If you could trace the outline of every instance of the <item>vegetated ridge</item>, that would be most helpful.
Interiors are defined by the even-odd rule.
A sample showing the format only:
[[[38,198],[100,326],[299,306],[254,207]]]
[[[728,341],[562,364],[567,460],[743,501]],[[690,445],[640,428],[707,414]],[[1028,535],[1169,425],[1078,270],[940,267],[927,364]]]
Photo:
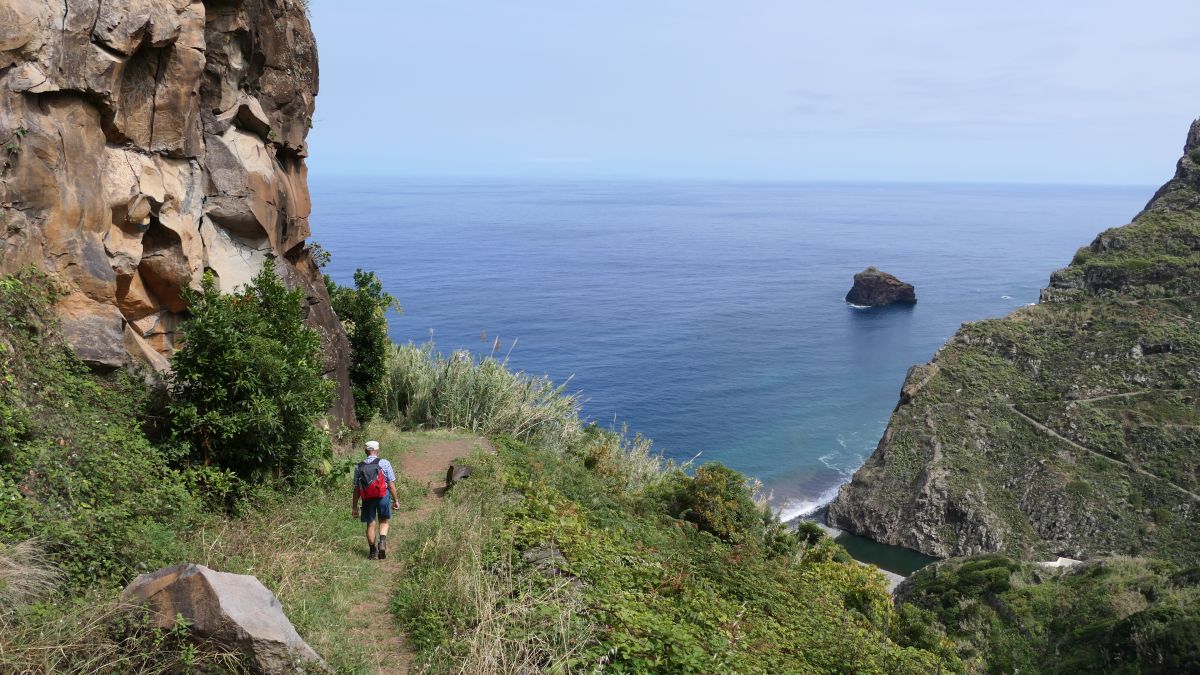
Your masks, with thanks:
[[[1200,120],[1193,124],[1175,174],[1129,225],[1104,231],[1065,268],[1054,273],[1038,304],[1017,310],[1005,318],[965,324],[928,363],[910,369],[885,434],[873,454],[829,507],[830,524],[885,543],[905,546],[939,557],[1000,551],[1024,559],[1081,558],[1113,554],[1144,555],[1193,564],[1200,556],[1200,539],[1194,536],[1200,499],[1200,338],[1197,326],[1200,297]]]

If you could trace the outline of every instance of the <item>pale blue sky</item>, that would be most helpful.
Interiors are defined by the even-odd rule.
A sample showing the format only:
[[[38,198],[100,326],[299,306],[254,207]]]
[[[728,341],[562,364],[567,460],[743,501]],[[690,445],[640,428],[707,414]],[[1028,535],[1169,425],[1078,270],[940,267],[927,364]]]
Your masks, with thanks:
[[[636,178],[964,181],[1155,184],[1165,180],[1179,154],[1189,122],[1200,114],[1200,1],[1119,2],[813,2],[809,0],[422,0],[311,0],[321,59],[321,87],[310,145],[312,174],[486,177]]]

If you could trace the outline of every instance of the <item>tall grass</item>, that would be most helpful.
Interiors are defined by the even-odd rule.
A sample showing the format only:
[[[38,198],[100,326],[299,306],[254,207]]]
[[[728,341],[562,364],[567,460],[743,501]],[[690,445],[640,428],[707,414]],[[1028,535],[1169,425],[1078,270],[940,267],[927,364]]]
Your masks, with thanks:
[[[499,523],[484,513],[481,502],[472,500],[439,510],[404,541],[405,574],[401,577],[393,608],[423,655],[425,671],[466,675],[523,674],[569,671],[584,648],[593,642],[596,626],[586,615],[581,593],[565,578],[546,579],[518,572],[513,566],[514,554],[510,544],[499,541]]]
[[[577,394],[566,393],[566,383],[556,385],[547,377],[509,371],[507,357],[497,358],[496,353],[479,359],[463,349],[447,355],[435,351],[433,342],[422,344],[395,345],[388,357],[382,387],[384,394],[383,414],[386,419],[406,429],[448,428],[486,435],[506,434],[522,440],[536,439],[562,449],[576,440],[581,430],[579,415],[582,403]]]
[[[43,553],[38,543],[34,540],[28,540],[6,548],[0,545],[0,615],[52,592],[56,587],[61,577],[60,573]]]
[[[98,594],[77,598],[66,604],[12,611],[0,616],[0,673],[39,675],[69,672],[74,675],[164,675],[172,673],[250,673],[243,657],[219,645],[190,640],[186,623],[169,630],[150,627],[150,618],[141,608]]]

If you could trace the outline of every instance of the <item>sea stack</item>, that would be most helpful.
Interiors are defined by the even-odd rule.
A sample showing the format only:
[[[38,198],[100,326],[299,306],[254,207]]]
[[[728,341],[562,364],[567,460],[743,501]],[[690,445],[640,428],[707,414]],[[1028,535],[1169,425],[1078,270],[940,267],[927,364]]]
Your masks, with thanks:
[[[847,294],[845,298],[846,302],[856,305],[874,307],[895,304],[916,304],[915,288],[910,284],[903,282],[896,277],[873,267],[869,267],[862,272],[855,274],[853,287]]]

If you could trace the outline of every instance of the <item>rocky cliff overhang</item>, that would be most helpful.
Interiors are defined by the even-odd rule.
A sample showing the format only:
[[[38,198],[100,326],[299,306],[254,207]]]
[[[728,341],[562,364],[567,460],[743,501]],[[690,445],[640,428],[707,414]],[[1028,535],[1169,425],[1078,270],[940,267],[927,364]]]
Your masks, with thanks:
[[[330,415],[335,422],[354,420],[347,375],[348,343],[308,247],[310,205],[305,160],[318,80],[316,44],[302,5],[291,0],[4,0],[0,5],[0,146],[4,153],[0,179],[0,274],[35,265],[54,276],[67,292],[59,307],[64,334],[82,359],[97,368],[116,368],[137,361],[158,370],[166,369],[186,307],[181,290],[196,287],[206,270],[217,276],[223,290],[230,291],[252,279],[267,257],[275,257],[286,284],[306,291],[309,324],[321,333],[327,356],[326,374],[338,383],[338,399]]]

